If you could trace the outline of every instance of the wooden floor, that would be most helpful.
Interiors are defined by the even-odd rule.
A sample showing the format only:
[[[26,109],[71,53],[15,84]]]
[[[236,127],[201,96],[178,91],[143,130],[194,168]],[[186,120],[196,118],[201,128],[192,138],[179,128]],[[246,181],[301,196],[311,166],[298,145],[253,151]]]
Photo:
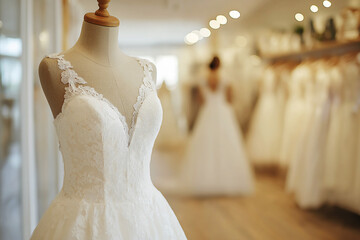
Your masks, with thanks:
[[[355,240],[360,239],[360,216],[337,208],[327,207],[314,211],[305,211],[298,208],[294,202],[291,196],[284,192],[283,183],[284,181],[277,177],[266,175],[257,176],[257,189],[255,194],[250,197],[231,197],[197,198],[184,198],[172,196],[166,196],[171,206],[175,212],[189,240],[300,240]]]

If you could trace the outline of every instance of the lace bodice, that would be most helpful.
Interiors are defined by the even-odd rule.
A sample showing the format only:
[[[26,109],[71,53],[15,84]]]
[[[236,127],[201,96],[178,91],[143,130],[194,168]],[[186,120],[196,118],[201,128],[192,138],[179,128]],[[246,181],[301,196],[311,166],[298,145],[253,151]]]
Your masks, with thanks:
[[[131,125],[127,125],[125,118],[114,105],[93,88],[87,85],[86,81],[78,75],[69,61],[65,60],[63,55],[49,55],[49,57],[57,59],[58,65],[61,70],[61,82],[65,84],[66,93],[61,113],[55,118],[54,122],[58,136],[61,150],[63,156],[65,172],[62,194],[69,198],[75,198],[93,202],[102,202],[107,200],[122,201],[146,201],[148,192],[154,190],[150,177],[150,161],[153,145],[162,121],[162,108],[156,93],[155,85],[152,79],[152,65],[145,60],[137,59],[144,71],[144,76],[134,108]]]
[[[77,74],[70,62],[66,61],[63,55],[51,55],[50,58],[55,58],[61,71],[61,82],[65,84],[65,98],[61,112],[54,121],[64,162],[64,181],[62,190],[52,202],[42,217],[32,235],[31,240],[130,240],[186,240],[186,237],[175,215],[165,199],[152,183],[150,176],[150,160],[154,142],[159,130],[162,119],[162,110],[152,78],[152,65],[145,60],[137,59],[144,71],[143,82],[139,89],[139,93],[134,108],[131,125],[127,125],[125,118],[113,104],[93,88],[87,85],[86,81]]]
[[[227,85],[222,81],[221,80],[218,84],[218,85],[215,90],[211,89],[211,87],[207,84],[202,85],[201,87],[201,91],[205,100],[205,103],[206,105],[223,104],[223,102],[227,102],[226,97],[226,89]]]

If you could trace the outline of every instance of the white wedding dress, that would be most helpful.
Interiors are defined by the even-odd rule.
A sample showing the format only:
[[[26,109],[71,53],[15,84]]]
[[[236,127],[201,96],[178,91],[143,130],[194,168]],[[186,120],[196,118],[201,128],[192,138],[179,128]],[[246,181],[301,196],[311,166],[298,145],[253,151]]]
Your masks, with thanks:
[[[183,194],[194,195],[246,195],[251,194],[254,190],[253,175],[244,148],[243,137],[231,105],[226,102],[224,88],[221,84],[215,92],[206,87],[204,89],[205,103],[200,112],[195,124],[194,130],[189,142],[185,156],[179,184]]]
[[[330,101],[329,92],[330,82],[329,69],[321,63],[312,66],[316,69],[313,73],[313,79],[309,78],[306,84],[306,88],[305,93],[308,106],[308,115],[304,130],[298,147],[295,160],[290,167],[288,175],[288,181],[292,180],[293,191],[295,194],[295,198],[298,204],[302,208],[316,208],[321,206],[325,201],[326,197],[323,190],[323,171],[326,165],[325,153],[326,149],[326,142],[328,134],[331,102]]]
[[[175,215],[165,199],[152,183],[150,176],[150,161],[153,145],[162,121],[162,110],[151,75],[153,69],[147,61],[138,59],[139,64],[144,68],[144,77],[134,109],[131,127],[129,128],[124,117],[117,108],[92,88],[86,85],[85,80],[78,76],[70,63],[64,59],[63,55],[52,55],[48,57],[57,59],[58,65],[61,70],[61,82],[67,84],[65,98],[61,113],[54,120],[64,161],[65,174],[63,188],[45,213],[32,236],[31,240],[168,240],[187,239]]]
[[[265,70],[262,85],[260,96],[251,121],[249,130],[247,135],[246,144],[247,149],[250,160],[255,164],[259,166],[265,166],[279,163],[280,155],[281,140],[283,128],[283,102],[280,95],[277,91],[277,87],[278,83],[277,76],[273,69],[269,68]]]
[[[304,132],[302,121],[304,117],[305,105],[304,107],[303,93],[304,83],[309,80],[310,77],[308,76],[310,73],[306,66],[299,66],[291,72],[291,76],[289,76],[288,83],[287,87],[288,87],[289,96],[286,103],[284,111],[284,122],[282,139],[280,153],[281,164],[283,167],[287,167],[291,166],[296,150],[296,149],[299,144],[302,132]]]

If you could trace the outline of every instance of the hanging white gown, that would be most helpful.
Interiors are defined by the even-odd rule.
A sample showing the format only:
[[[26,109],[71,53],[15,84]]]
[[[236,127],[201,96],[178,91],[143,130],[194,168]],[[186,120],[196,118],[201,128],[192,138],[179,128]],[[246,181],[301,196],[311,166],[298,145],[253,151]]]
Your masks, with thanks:
[[[303,157],[301,154],[305,151],[304,139],[308,130],[310,123],[310,119],[312,111],[313,103],[312,97],[313,97],[312,87],[313,85],[313,76],[310,68],[307,64],[302,64],[297,67],[293,72],[292,77],[292,81],[298,82],[297,86],[300,87],[300,96],[293,100],[294,101],[291,106],[292,107],[292,111],[288,109],[290,111],[289,115],[293,114],[291,126],[293,127],[293,134],[289,136],[290,141],[285,144],[293,144],[291,151],[288,156],[290,157],[289,162],[289,167],[287,175],[286,186],[287,191],[294,191],[297,184],[299,180],[299,173]]]
[[[134,109],[131,127],[128,127],[125,117],[119,112],[117,108],[91,87],[85,86],[86,82],[74,70],[70,62],[66,61],[63,55],[53,55],[49,57],[56,59],[61,70],[61,82],[67,84],[65,98],[61,113],[54,120],[64,161],[65,175],[62,190],[51,204],[33,233],[31,240],[89,240],[93,239],[110,240],[152,240],[187,239],[175,215],[165,199],[152,183],[150,176],[150,161],[153,145],[161,124],[162,116],[162,108],[156,93],[155,85],[152,79],[152,66],[147,61],[138,59],[139,64],[144,68],[144,77]]]
[[[298,149],[296,161],[297,160],[296,169],[290,169],[290,174],[294,174],[296,179],[294,187],[295,198],[300,207],[305,208],[312,208],[319,207],[324,201],[323,172],[325,161],[324,157],[328,130],[330,111],[329,84],[330,80],[327,68],[320,63],[315,66],[316,70],[315,77],[313,84],[309,78],[308,101],[309,115],[306,128],[302,136],[301,142]]]
[[[358,123],[359,115],[359,111],[356,104],[360,94],[360,82],[358,78],[359,74],[358,75],[359,68],[354,61],[349,62],[345,61],[341,63],[345,81],[343,101],[342,101],[340,106],[341,124],[341,130],[339,138],[340,149],[342,150],[341,156],[341,160],[337,161],[336,187],[337,191],[345,193],[351,191],[353,187],[355,176],[356,163],[357,145],[357,137],[356,133],[359,127]]]
[[[328,136],[326,142],[325,159],[326,163],[324,167],[324,188],[327,193],[330,202],[334,202],[334,195],[336,191],[336,185],[337,179],[336,175],[337,169],[337,162],[341,159],[341,155],[343,151],[341,147],[341,141],[340,137],[342,130],[342,119],[341,110],[340,106],[343,99],[343,85],[344,79],[339,67],[335,66],[329,70],[330,78],[330,99],[331,103],[330,116],[329,129]]]
[[[281,168],[286,169],[288,165],[288,161],[283,158],[282,153],[282,146],[285,128],[285,117],[286,109],[287,97],[288,99],[287,93],[289,86],[289,80],[291,77],[291,71],[285,66],[280,66],[275,68],[278,78],[279,78],[276,90],[277,101],[277,103],[278,101],[276,113],[277,111],[279,115],[279,133],[278,137],[279,145],[279,149],[278,147],[279,152],[277,156],[276,155],[277,165],[283,167]]]
[[[339,136],[339,148],[341,152],[340,156],[335,163],[334,170],[331,176],[335,179],[332,183],[330,190],[331,190],[331,202],[360,214],[360,126],[360,75],[360,70],[359,63],[356,63],[356,60],[350,60],[343,59],[340,64],[344,78],[343,95],[343,100],[341,103],[339,108],[341,124],[341,130]]]
[[[290,165],[294,155],[295,150],[298,145],[301,133],[299,127],[301,128],[300,120],[303,116],[304,105],[303,102],[303,95],[304,81],[308,81],[308,77],[306,73],[306,69],[304,70],[305,66],[301,66],[294,69],[288,81],[288,88],[289,96],[286,103],[284,113],[284,123],[282,140],[280,152],[280,159],[282,166],[288,167]]]
[[[262,82],[262,86],[259,100],[252,118],[249,131],[247,135],[246,144],[249,156],[252,162],[258,165],[269,165],[278,163],[280,157],[279,153],[280,149],[283,125],[283,111],[281,107],[281,103],[276,92],[276,76],[272,67],[265,70]]]
[[[225,99],[224,88],[221,84],[216,91],[212,91],[207,87],[204,88],[205,104],[201,109],[188,145],[187,151],[185,155],[184,164],[181,173],[181,178],[182,192],[186,194],[199,195],[246,195],[252,193],[254,189],[253,177],[243,145],[243,137],[232,108]]]

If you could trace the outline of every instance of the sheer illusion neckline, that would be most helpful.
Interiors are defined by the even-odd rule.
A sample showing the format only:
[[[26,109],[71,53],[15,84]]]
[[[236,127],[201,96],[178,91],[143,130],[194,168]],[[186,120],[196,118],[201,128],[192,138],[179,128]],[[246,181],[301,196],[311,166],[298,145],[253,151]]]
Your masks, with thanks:
[[[148,61],[144,59],[136,58],[135,59],[143,70],[143,77],[142,82],[138,90],[138,94],[135,102],[133,106],[133,110],[131,122],[130,127],[128,124],[125,117],[114,104],[101,94],[96,91],[95,88],[88,86],[86,81],[81,77],[77,73],[74,69],[70,61],[66,60],[63,55],[53,54],[46,57],[57,59],[59,69],[62,70],[61,75],[61,82],[68,85],[65,89],[64,101],[62,105],[60,113],[54,118],[54,125],[64,116],[66,106],[71,99],[75,96],[82,95],[92,97],[104,103],[108,106],[115,112],[123,126],[127,139],[128,146],[130,146],[133,133],[135,129],[140,108],[141,108],[147,96],[148,90],[155,91],[155,85],[152,79],[152,74],[153,70],[152,66]]]

